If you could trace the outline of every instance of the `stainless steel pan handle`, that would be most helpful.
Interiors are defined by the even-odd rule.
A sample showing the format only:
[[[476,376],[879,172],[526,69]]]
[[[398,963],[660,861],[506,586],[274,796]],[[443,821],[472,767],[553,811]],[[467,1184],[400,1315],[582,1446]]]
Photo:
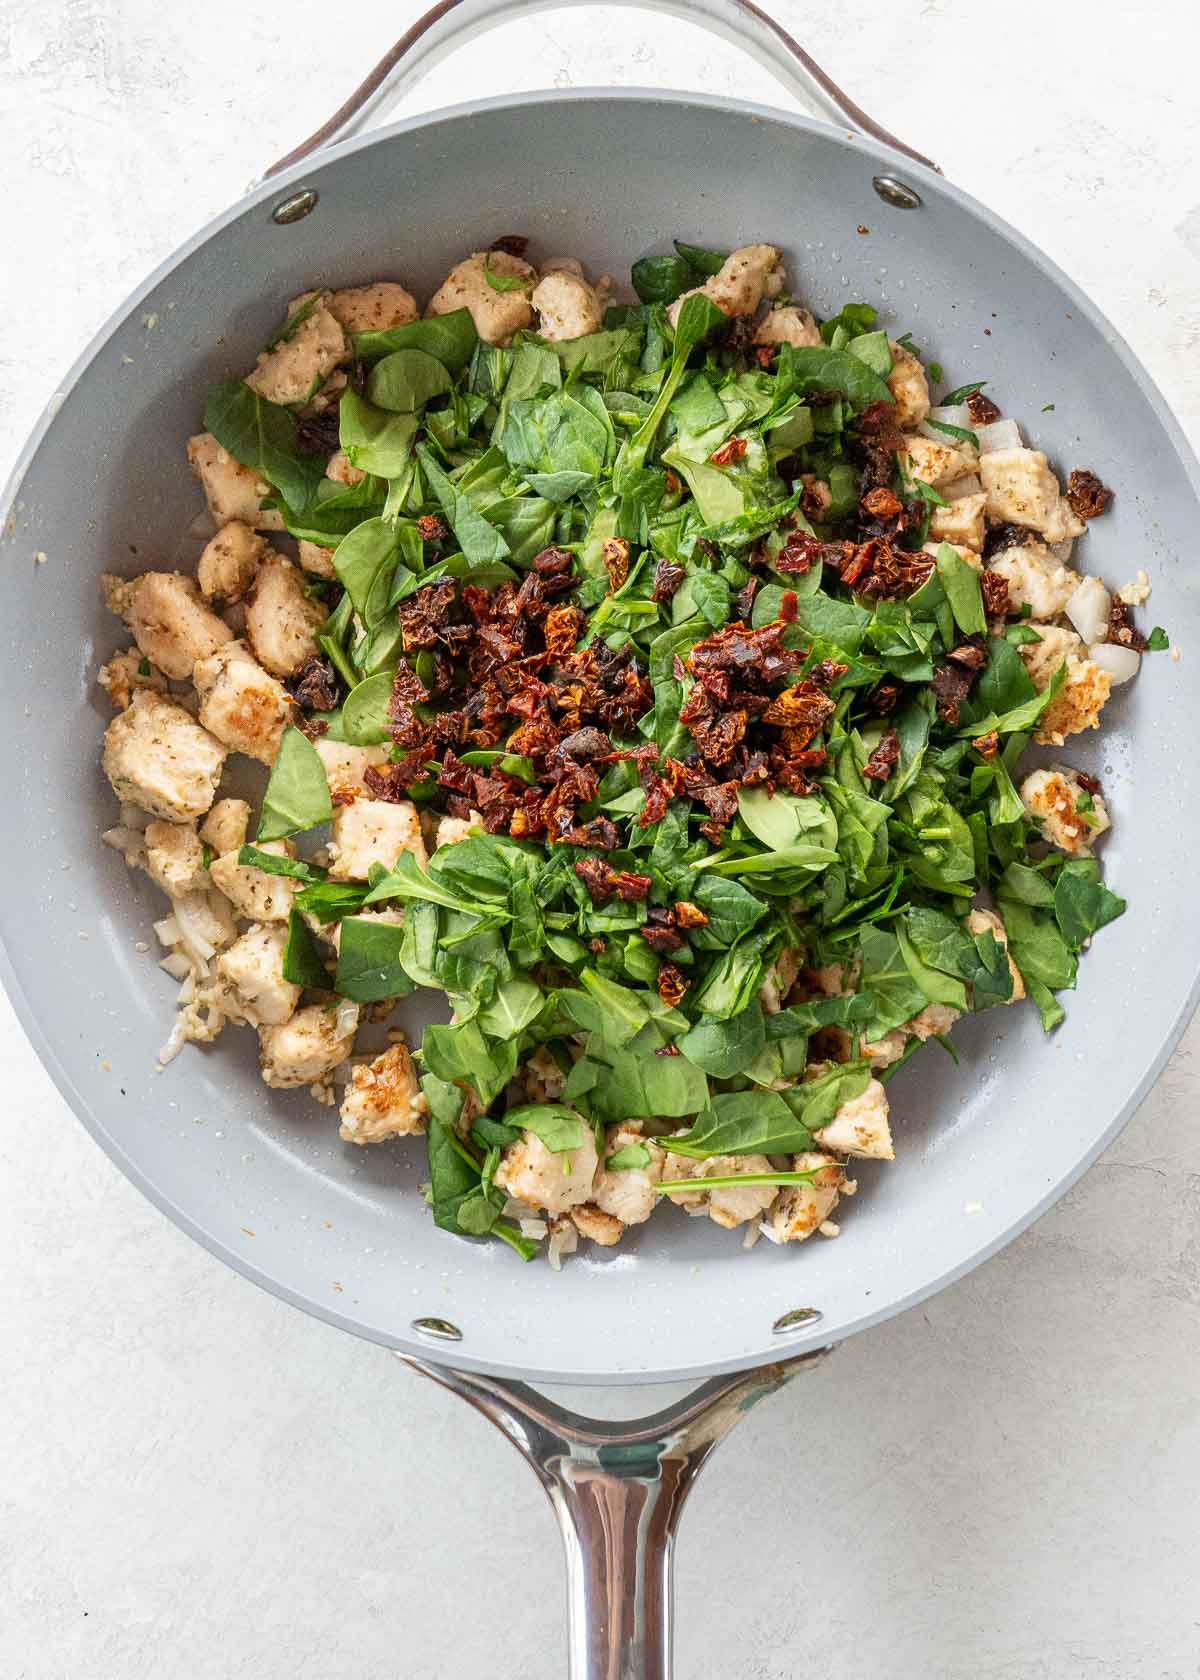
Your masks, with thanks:
[[[674,1405],[645,1418],[620,1422],[601,1421],[569,1413],[526,1385],[479,1376],[406,1357],[404,1362],[471,1404],[501,1430],[535,1469],[555,1510],[564,1542],[568,1574],[569,1680],[670,1680],[672,1633],[672,1547],[678,1519],[693,1480],[708,1454],[755,1403],[822,1359],[828,1349],[819,1349],[746,1373],[711,1380]]]
[[[264,179],[361,130],[373,115],[404,92],[458,45],[504,21],[574,4],[579,0],[441,0],[406,32],[327,122],[265,172]],[[936,164],[879,125],[848,96],[785,29],[750,0],[610,0],[613,4],[632,5],[662,12],[705,27],[753,55],[792,93],[840,124],[847,123],[913,161],[940,173]]]

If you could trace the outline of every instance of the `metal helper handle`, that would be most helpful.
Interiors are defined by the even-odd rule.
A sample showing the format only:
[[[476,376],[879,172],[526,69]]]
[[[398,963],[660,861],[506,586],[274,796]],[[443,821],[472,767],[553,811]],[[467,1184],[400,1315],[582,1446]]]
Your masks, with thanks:
[[[374,114],[406,92],[455,47],[503,22],[577,4],[579,0],[443,0],[420,17],[325,124],[265,171],[264,179],[360,131]],[[752,55],[804,104],[814,103],[821,113],[883,143],[909,159],[939,173],[938,165],[881,127],[842,90],[788,32],[750,0],[608,0],[612,3],[658,11],[707,28]]]
[[[506,1382],[401,1356],[406,1364],[468,1402],[501,1430],[536,1471],[558,1517],[567,1560],[569,1680],[670,1680],[672,1665],[672,1548],[679,1516],[693,1480],[709,1453],[754,1404],[821,1360],[829,1350],[819,1349],[745,1373],[712,1379],[675,1404],[642,1419],[610,1422],[569,1413],[525,1384]]]

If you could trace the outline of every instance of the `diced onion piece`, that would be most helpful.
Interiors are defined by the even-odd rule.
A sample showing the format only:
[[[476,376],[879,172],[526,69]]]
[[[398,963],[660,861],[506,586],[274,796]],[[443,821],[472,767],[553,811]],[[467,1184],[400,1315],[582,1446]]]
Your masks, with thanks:
[[[1101,580],[1093,576],[1087,576],[1080,583],[1067,602],[1065,608],[1066,615],[1085,642],[1090,645],[1101,640],[1106,633],[1111,605],[1111,596]]]
[[[939,493],[945,501],[950,502],[980,493],[982,486],[980,479],[974,474],[967,474],[950,484],[939,487]]]
[[[190,962],[183,952],[178,949],[171,951],[169,955],[160,960],[159,966],[173,978],[182,981],[186,979],[192,972]]]
[[[339,1037],[353,1033],[357,1030],[359,1019],[359,1006],[349,1000],[344,999],[339,1002],[336,1012],[336,1030]]]
[[[1089,648],[1089,658],[1098,666],[1109,674],[1113,686],[1119,686],[1135,677],[1140,667],[1140,653],[1132,648],[1110,643],[1098,643]]]
[[[1017,422],[1010,419],[1002,419],[975,428],[981,454],[1024,447],[1022,436]]]
[[[180,938],[179,928],[174,916],[167,916],[153,924],[155,934],[164,947],[172,947],[178,945]]]
[[[1061,565],[1066,566],[1070,564],[1075,539],[1068,538],[1060,542],[1047,545],[1050,551]]]
[[[969,431],[975,431],[966,404],[937,407],[931,409],[926,421],[922,422],[918,428],[919,432],[932,440],[948,446],[971,448],[967,441],[954,438],[943,431],[939,431],[935,422]]]
[[[216,948],[208,936],[212,929],[212,917],[203,895],[189,895],[192,901],[186,896],[175,900],[175,918],[179,931],[179,943],[194,961],[204,963],[214,955]]]

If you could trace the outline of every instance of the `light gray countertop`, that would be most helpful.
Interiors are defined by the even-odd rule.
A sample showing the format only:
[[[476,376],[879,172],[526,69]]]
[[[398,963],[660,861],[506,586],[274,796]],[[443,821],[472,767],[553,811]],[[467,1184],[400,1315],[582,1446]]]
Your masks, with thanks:
[[[535,1479],[485,1423],[378,1350],[311,1322],[224,1270],[141,1200],[78,1127],[0,1000],[0,1067],[9,1096],[0,1141],[0,1330],[7,1357],[0,1397],[0,1673],[12,1680],[491,1680],[550,1680],[564,1671],[559,1542]],[[845,1346],[738,1430],[699,1482],[679,1544],[678,1659],[682,1680],[786,1680],[810,1673],[843,1680],[1179,1680],[1200,1675],[1200,1535],[1194,1487],[1200,1464],[1200,1030],[1193,1028],[1124,1137],[1055,1210],[999,1257],[925,1306]],[[0,0],[0,162],[7,250],[0,287],[0,475],[82,343],[143,274],[330,110],[419,8],[363,0],[342,15],[315,0],[170,7],[157,0]],[[773,0],[774,11],[870,111],[1039,243],[1092,294],[1148,365],[1194,438],[1200,436],[1200,112],[1195,96],[1196,14],[1166,0],[1130,12],[1107,1]],[[638,82],[790,103],[766,72],[678,22],[592,9],[523,21],[437,70],[406,110],[536,86]]]

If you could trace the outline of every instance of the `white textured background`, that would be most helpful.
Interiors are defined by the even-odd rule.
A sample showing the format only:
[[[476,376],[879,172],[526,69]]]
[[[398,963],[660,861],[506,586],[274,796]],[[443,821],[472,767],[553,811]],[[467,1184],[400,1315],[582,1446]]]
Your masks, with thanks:
[[[143,1203],[76,1126],[0,1000],[0,1068],[7,1097],[0,1149],[0,1678],[17,1680],[548,1680],[563,1673],[558,1543],[535,1480],[487,1425],[377,1351],[300,1317],[222,1269]],[[1059,1207],[1002,1256],[922,1309],[847,1346],[735,1433],[697,1488],[679,1546],[679,1675],[717,1680],[1186,1680],[1200,1675],[1200,1545],[1195,1488],[1200,1461],[1200,1073],[1194,1029],[1124,1138]],[[141,276],[331,110],[418,10],[415,4],[143,0],[0,0],[0,153],[5,249],[0,272],[0,475],[82,343]],[[1134,13],[1107,0],[772,0],[775,12],[866,107],[1042,245],[1108,311],[1200,439],[1200,126],[1194,72],[1200,25],[1180,0],[1150,0]],[[687,25],[590,8],[515,24],[440,68],[405,110],[534,86],[638,81],[789,104],[767,73]]]

